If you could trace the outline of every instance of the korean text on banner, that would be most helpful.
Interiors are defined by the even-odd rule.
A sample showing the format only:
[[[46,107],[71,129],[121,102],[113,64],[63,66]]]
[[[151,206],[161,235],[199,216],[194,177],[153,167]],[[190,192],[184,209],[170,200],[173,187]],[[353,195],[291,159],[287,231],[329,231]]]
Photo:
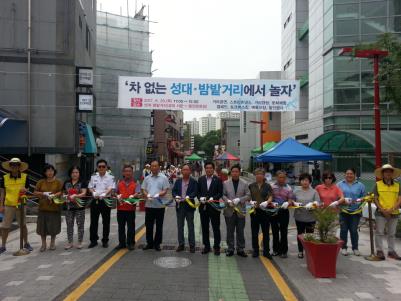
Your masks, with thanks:
[[[250,111],[268,111],[272,112],[293,111],[299,111],[299,96],[300,92],[299,81],[295,80],[222,80],[200,79],[156,78],[119,76],[119,87],[118,108],[132,109],[181,110]]]

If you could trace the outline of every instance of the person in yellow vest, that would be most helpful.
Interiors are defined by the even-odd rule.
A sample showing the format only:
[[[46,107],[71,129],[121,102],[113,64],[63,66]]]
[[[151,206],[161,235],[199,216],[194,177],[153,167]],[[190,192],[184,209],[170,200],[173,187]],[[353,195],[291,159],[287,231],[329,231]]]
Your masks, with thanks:
[[[28,169],[28,164],[22,161],[18,158],[13,158],[10,160],[2,163],[3,170],[9,171],[9,173],[5,174],[0,184],[0,212],[2,212],[4,216],[1,226],[2,238],[2,244],[0,248],[0,255],[6,251],[6,243],[12,222],[15,216],[19,226],[23,228],[23,234],[24,248],[31,252],[33,250],[30,244],[29,244],[27,235],[26,218],[25,219],[26,212],[24,212],[24,218],[22,224],[20,218],[20,209],[17,208],[19,198],[29,190],[29,182],[27,174],[23,172]]]
[[[385,227],[387,226],[388,257],[401,261],[401,257],[395,252],[395,236],[399,215],[400,214],[399,210],[401,203],[401,195],[400,184],[393,180],[401,176],[401,169],[395,168],[389,164],[386,164],[375,170],[375,176],[379,179],[374,188],[375,202],[377,209],[375,213],[376,225],[375,241],[377,252],[377,257],[385,261],[385,256],[383,250],[383,240]]]

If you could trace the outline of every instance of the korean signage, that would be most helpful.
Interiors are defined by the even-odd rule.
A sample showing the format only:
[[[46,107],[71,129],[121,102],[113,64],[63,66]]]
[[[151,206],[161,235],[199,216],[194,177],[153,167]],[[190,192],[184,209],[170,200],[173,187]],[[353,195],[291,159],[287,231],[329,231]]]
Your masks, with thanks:
[[[80,112],[92,112],[93,110],[93,103],[94,105],[93,97],[94,99],[93,94],[87,93],[77,93],[77,97],[76,95],[77,101],[77,110]]]
[[[204,110],[239,111],[268,111],[272,112],[291,111],[295,111],[299,110],[299,81],[295,80],[225,80],[158,78],[119,76],[119,87],[118,108],[135,109],[178,110]]]
[[[93,85],[93,69],[89,67],[76,67],[76,72],[77,76],[76,85],[79,87],[92,87]]]

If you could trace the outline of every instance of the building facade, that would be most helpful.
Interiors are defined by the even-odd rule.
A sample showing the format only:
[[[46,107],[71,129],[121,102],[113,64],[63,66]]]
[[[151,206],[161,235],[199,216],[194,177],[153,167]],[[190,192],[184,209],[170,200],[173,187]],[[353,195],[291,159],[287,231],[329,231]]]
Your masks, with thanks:
[[[80,136],[80,122],[93,124],[90,113],[77,113],[76,96],[78,90],[76,83],[76,66],[93,68],[95,64],[96,38],[96,1],[86,0],[53,0],[31,1],[31,10],[29,11],[28,1],[2,0],[0,4],[0,117],[2,121],[0,127],[0,151],[6,158],[16,154],[41,170],[45,161],[54,164],[59,171],[59,176],[64,177],[70,165],[79,162],[79,157],[86,157],[84,146],[90,134]],[[80,90],[91,93],[91,88]],[[4,135],[13,139],[3,139]],[[30,36],[30,45],[27,44]]]
[[[297,112],[291,112],[283,113],[281,122],[282,138],[293,137],[303,143],[309,144],[324,133],[331,131],[374,131],[373,102],[373,67],[369,59],[359,59],[339,56],[340,49],[344,47],[352,47],[359,44],[375,42],[380,34],[390,32],[400,36],[401,30],[401,2],[389,0],[328,0],[324,1],[316,0],[283,0],[282,5],[282,57],[283,79],[299,79],[301,83],[301,110]],[[401,116],[395,114],[389,103],[381,102],[382,111],[381,126],[382,130],[397,131],[401,130]],[[363,171],[363,158],[353,157],[353,165]],[[374,167],[374,157],[372,153],[367,159],[370,173]],[[343,164],[339,164],[336,159],[334,163],[339,169],[343,168]]]
[[[200,118],[199,123],[199,133],[201,136],[205,136],[208,132],[217,130],[217,118],[211,115],[212,114],[207,114],[209,115]]]
[[[120,176],[123,164],[129,164],[142,171],[146,158],[146,148],[151,135],[151,110],[138,110],[118,109],[118,76],[151,76],[152,57],[149,48],[149,23],[145,16],[141,13],[131,17],[124,16],[98,11],[97,16],[96,64],[95,89],[97,101],[96,106],[96,126],[101,135],[104,145],[99,152],[100,157],[106,159],[116,176]]]
[[[225,145],[225,150],[234,155],[235,156],[239,157],[240,155],[240,119],[236,118],[234,119],[222,119],[221,124],[221,145]]]
[[[188,121],[186,122],[189,127],[190,135],[192,136],[201,134],[200,133],[200,122],[195,118],[192,119],[194,120]]]

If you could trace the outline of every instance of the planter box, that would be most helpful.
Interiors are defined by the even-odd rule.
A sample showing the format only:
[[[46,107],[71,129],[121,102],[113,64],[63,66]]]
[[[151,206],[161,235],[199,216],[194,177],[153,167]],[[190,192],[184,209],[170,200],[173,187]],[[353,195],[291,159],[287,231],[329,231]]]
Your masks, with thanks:
[[[319,278],[336,278],[336,267],[337,257],[339,253],[340,249],[344,242],[341,240],[339,240],[335,243],[330,244],[328,243],[317,243],[309,241],[304,240],[303,234],[298,236],[305,250],[305,252],[308,270],[311,272],[314,277]]]

